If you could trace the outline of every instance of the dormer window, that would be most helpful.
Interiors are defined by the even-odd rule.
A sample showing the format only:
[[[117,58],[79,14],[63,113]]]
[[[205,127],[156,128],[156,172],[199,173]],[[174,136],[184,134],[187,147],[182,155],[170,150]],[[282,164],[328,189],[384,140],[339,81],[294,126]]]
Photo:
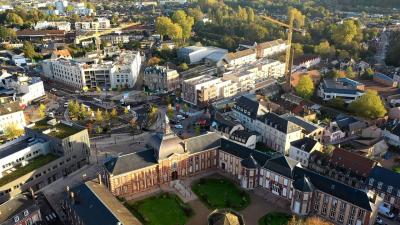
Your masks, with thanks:
[[[392,192],[393,188],[392,186],[388,186],[387,192],[390,193]]]
[[[400,190],[398,190],[397,193],[397,197],[400,197]]]
[[[375,179],[371,178],[369,180],[369,185],[372,186],[374,182],[374,180]]]
[[[14,217],[14,222],[18,222],[19,221],[19,217],[17,216]]]
[[[377,188],[380,189],[382,188],[383,183],[382,182],[378,182],[378,184]]]

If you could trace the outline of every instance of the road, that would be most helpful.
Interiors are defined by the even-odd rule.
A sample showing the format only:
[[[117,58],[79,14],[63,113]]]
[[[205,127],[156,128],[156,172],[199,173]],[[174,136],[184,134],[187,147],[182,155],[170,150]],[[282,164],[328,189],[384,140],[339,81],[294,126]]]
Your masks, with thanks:
[[[385,32],[382,32],[379,38],[379,43],[377,51],[375,55],[375,58],[376,64],[383,66],[385,66],[385,59],[386,55],[387,47],[389,44],[389,34],[387,31],[383,31]]]

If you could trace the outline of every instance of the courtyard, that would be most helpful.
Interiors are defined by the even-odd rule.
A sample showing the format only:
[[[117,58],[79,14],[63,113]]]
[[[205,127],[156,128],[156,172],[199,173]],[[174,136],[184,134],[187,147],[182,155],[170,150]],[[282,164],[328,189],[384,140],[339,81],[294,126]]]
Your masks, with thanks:
[[[171,194],[167,193],[163,193],[158,195],[134,202],[129,201],[125,203],[125,206],[142,222],[147,225],[182,225],[187,224],[187,219],[193,215],[193,211],[190,206],[182,202],[178,196]]]
[[[256,189],[248,191],[242,189],[232,180],[219,173],[215,173],[202,177],[190,178],[185,180],[185,184],[192,188],[193,192],[197,195],[197,199],[183,202],[179,193],[168,187],[170,186],[161,187],[161,194],[158,190],[142,194],[126,202],[125,205],[130,211],[146,225],[207,225],[207,217],[214,209],[231,208],[236,210],[243,215],[244,220],[246,224],[257,225],[263,225],[267,224],[276,225],[285,225],[287,216],[289,212],[289,202],[285,201],[269,192],[261,189]],[[270,221],[267,223],[261,223],[261,221]],[[166,194],[166,192],[175,194]]]
[[[229,180],[225,179],[205,178],[201,178],[199,181],[193,184],[192,189],[197,196],[203,201],[205,205],[212,209],[223,208],[231,208],[235,210],[239,211],[247,207],[250,203],[250,198],[247,192],[238,188],[234,183]]]

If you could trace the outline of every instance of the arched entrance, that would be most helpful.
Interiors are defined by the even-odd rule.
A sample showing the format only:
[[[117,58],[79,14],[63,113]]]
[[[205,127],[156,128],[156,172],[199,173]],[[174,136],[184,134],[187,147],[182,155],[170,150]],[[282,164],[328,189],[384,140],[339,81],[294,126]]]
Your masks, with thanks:
[[[171,179],[173,180],[177,180],[178,178],[178,172],[177,171],[173,171],[171,175]]]

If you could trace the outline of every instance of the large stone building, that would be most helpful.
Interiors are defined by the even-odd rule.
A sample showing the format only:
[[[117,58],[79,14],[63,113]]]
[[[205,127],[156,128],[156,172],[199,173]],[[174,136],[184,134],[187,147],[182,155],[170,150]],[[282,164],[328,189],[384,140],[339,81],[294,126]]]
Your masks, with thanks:
[[[175,70],[160,66],[152,66],[154,67],[149,67],[145,68],[143,78],[144,87],[145,85],[150,91],[157,92],[161,92],[166,91],[168,92],[176,90],[180,86],[180,82],[179,73]]]
[[[370,225],[375,221],[376,211],[376,204],[370,202],[366,192],[354,188],[303,168],[297,161],[279,154],[273,155],[254,150],[224,138],[213,132],[186,139],[179,138],[165,128],[163,133],[153,136],[150,140],[147,150],[111,158],[104,164],[102,179],[111,192],[116,196],[125,197],[151,189],[178,179],[184,179],[214,169],[218,170],[235,178],[235,180],[242,188],[247,189],[261,188],[279,196],[281,201],[286,201],[292,212],[298,215],[316,215],[338,224],[359,225]]]

